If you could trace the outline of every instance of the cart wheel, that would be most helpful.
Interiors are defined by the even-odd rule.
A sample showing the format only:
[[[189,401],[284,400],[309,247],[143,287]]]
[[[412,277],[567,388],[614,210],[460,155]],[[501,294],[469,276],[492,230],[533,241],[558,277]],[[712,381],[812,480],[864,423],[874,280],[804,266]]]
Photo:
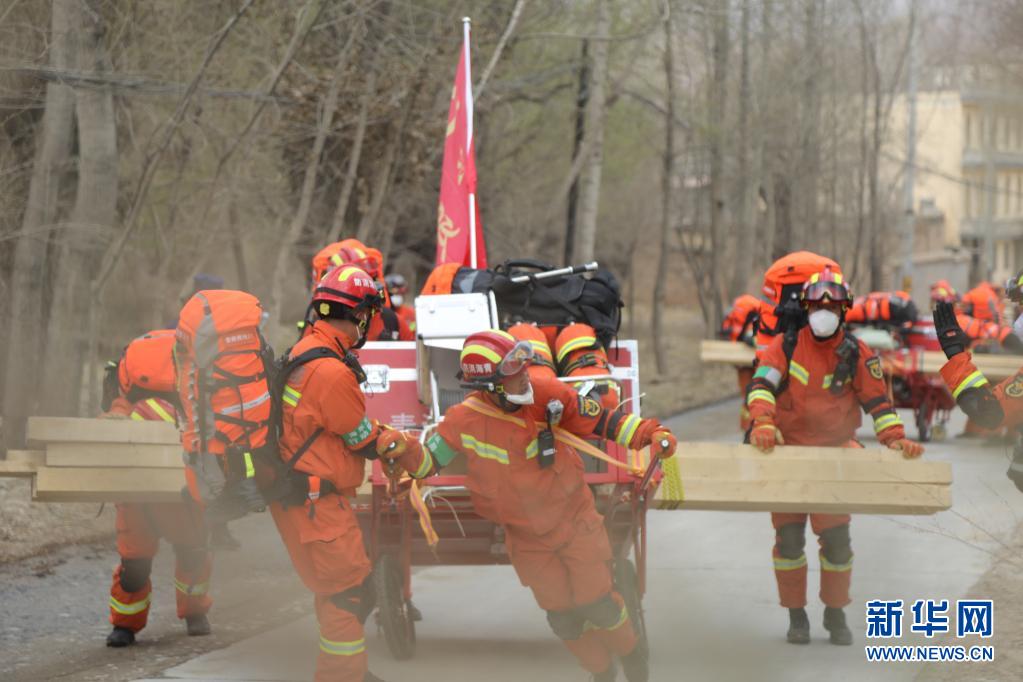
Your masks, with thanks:
[[[382,627],[389,650],[396,660],[406,660],[414,657],[416,641],[415,625],[404,597],[402,575],[397,561],[393,555],[383,554],[378,561],[375,568],[374,579],[377,602],[377,623]]]
[[[947,437],[947,430],[944,423],[935,423],[931,429],[931,441],[944,441]]]
[[[642,651],[649,653],[649,650],[641,597],[639,593],[639,583],[636,568],[632,561],[628,559],[617,559],[614,566],[614,581],[617,592],[622,596],[635,633],[637,637],[637,647],[642,647]]]
[[[918,431],[918,440],[921,442],[929,442],[931,435],[931,425],[927,413],[927,409],[925,404],[921,404],[914,411],[915,420]]]

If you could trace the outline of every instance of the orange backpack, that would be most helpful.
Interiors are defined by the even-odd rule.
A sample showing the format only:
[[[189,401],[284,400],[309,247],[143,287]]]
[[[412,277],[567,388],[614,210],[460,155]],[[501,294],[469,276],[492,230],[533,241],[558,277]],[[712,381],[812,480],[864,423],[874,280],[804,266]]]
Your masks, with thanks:
[[[199,480],[199,494],[204,502],[218,497],[229,480],[252,476],[252,452],[266,445],[272,404],[269,388],[270,374],[273,367],[273,352],[259,331],[265,314],[257,297],[244,292],[231,290],[207,290],[196,293],[182,308],[176,333],[174,360],[177,370],[177,388],[181,404],[182,443],[189,464]]]
[[[177,399],[173,353],[175,330],[171,329],[152,330],[132,340],[124,349],[118,362],[108,362],[104,381],[102,407],[103,411],[109,410],[113,400],[120,396],[133,403],[151,398],[157,398],[175,403]]]
[[[611,367],[605,350],[597,337],[597,333],[592,326],[581,323],[573,323],[561,330],[557,336],[555,343],[556,360],[560,376],[578,378],[584,381],[587,376],[607,375],[611,373]],[[595,385],[591,390],[596,392],[604,407],[611,410],[617,409],[621,400],[619,387],[616,381],[608,379],[595,380]],[[577,390],[585,384],[581,382],[572,384]]]

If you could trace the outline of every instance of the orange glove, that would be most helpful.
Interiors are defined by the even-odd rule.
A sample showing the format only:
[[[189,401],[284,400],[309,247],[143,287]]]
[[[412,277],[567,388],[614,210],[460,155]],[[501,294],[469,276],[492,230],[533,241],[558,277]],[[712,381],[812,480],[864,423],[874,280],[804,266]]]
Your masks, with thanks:
[[[407,440],[405,434],[401,431],[382,427],[380,435],[377,437],[375,445],[377,454],[384,460],[395,460],[400,458],[407,450]]]
[[[780,431],[774,423],[768,418],[761,418],[756,421],[750,435],[750,443],[762,452],[767,453],[772,452],[776,444],[784,444],[784,439]]]
[[[421,443],[416,438],[406,435],[404,432],[381,425],[381,432],[376,441],[376,450],[381,459],[386,475],[392,478],[399,478],[403,469],[411,474],[418,469],[423,457],[427,455],[423,452]]]
[[[917,442],[905,438],[895,440],[888,444],[889,449],[899,450],[903,453],[903,457],[907,459],[912,459],[920,457],[924,451],[924,446]]]
[[[671,457],[675,453],[677,445],[677,439],[668,429],[661,429],[653,433],[651,440],[650,449],[651,455],[658,457],[663,460]]]

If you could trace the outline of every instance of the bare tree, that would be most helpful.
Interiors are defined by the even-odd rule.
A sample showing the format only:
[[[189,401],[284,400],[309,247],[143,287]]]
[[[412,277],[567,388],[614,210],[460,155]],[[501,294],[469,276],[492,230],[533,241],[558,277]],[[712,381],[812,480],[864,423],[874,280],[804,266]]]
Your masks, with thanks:
[[[668,0],[664,23],[664,53],[663,57],[665,80],[665,143],[662,159],[662,181],[660,246],[651,308],[652,336],[654,343],[656,367],[661,375],[667,372],[669,365],[665,347],[665,338],[663,326],[664,299],[670,261],[671,230],[674,217],[672,197],[674,193],[673,182],[675,175],[675,93],[676,70],[674,52],[675,31],[672,2]]]

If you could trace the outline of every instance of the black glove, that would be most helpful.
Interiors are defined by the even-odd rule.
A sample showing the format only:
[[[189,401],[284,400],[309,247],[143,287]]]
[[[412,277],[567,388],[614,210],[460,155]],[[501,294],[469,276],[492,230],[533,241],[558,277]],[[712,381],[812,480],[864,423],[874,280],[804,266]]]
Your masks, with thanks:
[[[969,348],[970,340],[957,321],[953,305],[945,302],[938,302],[935,307],[933,316],[936,331],[940,345],[947,358],[951,359]]]
[[[1009,333],[1002,342],[1002,348],[1012,354],[1023,355],[1023,341],[1014,333]]]
[[[234,484],[233,489],[233,493],[238,499],[244,509],[248,512],[253,512],[262,511],[266,508],[267,503],[256,482],[255,478],[250,477],[241,480]]]
[[[1013,482],[1019,491],[1023,493],[1023,449],[1021,449],[1021,445],[1018,441],[1014,451],[1013,459],[1007,471],[1007,475]]]

